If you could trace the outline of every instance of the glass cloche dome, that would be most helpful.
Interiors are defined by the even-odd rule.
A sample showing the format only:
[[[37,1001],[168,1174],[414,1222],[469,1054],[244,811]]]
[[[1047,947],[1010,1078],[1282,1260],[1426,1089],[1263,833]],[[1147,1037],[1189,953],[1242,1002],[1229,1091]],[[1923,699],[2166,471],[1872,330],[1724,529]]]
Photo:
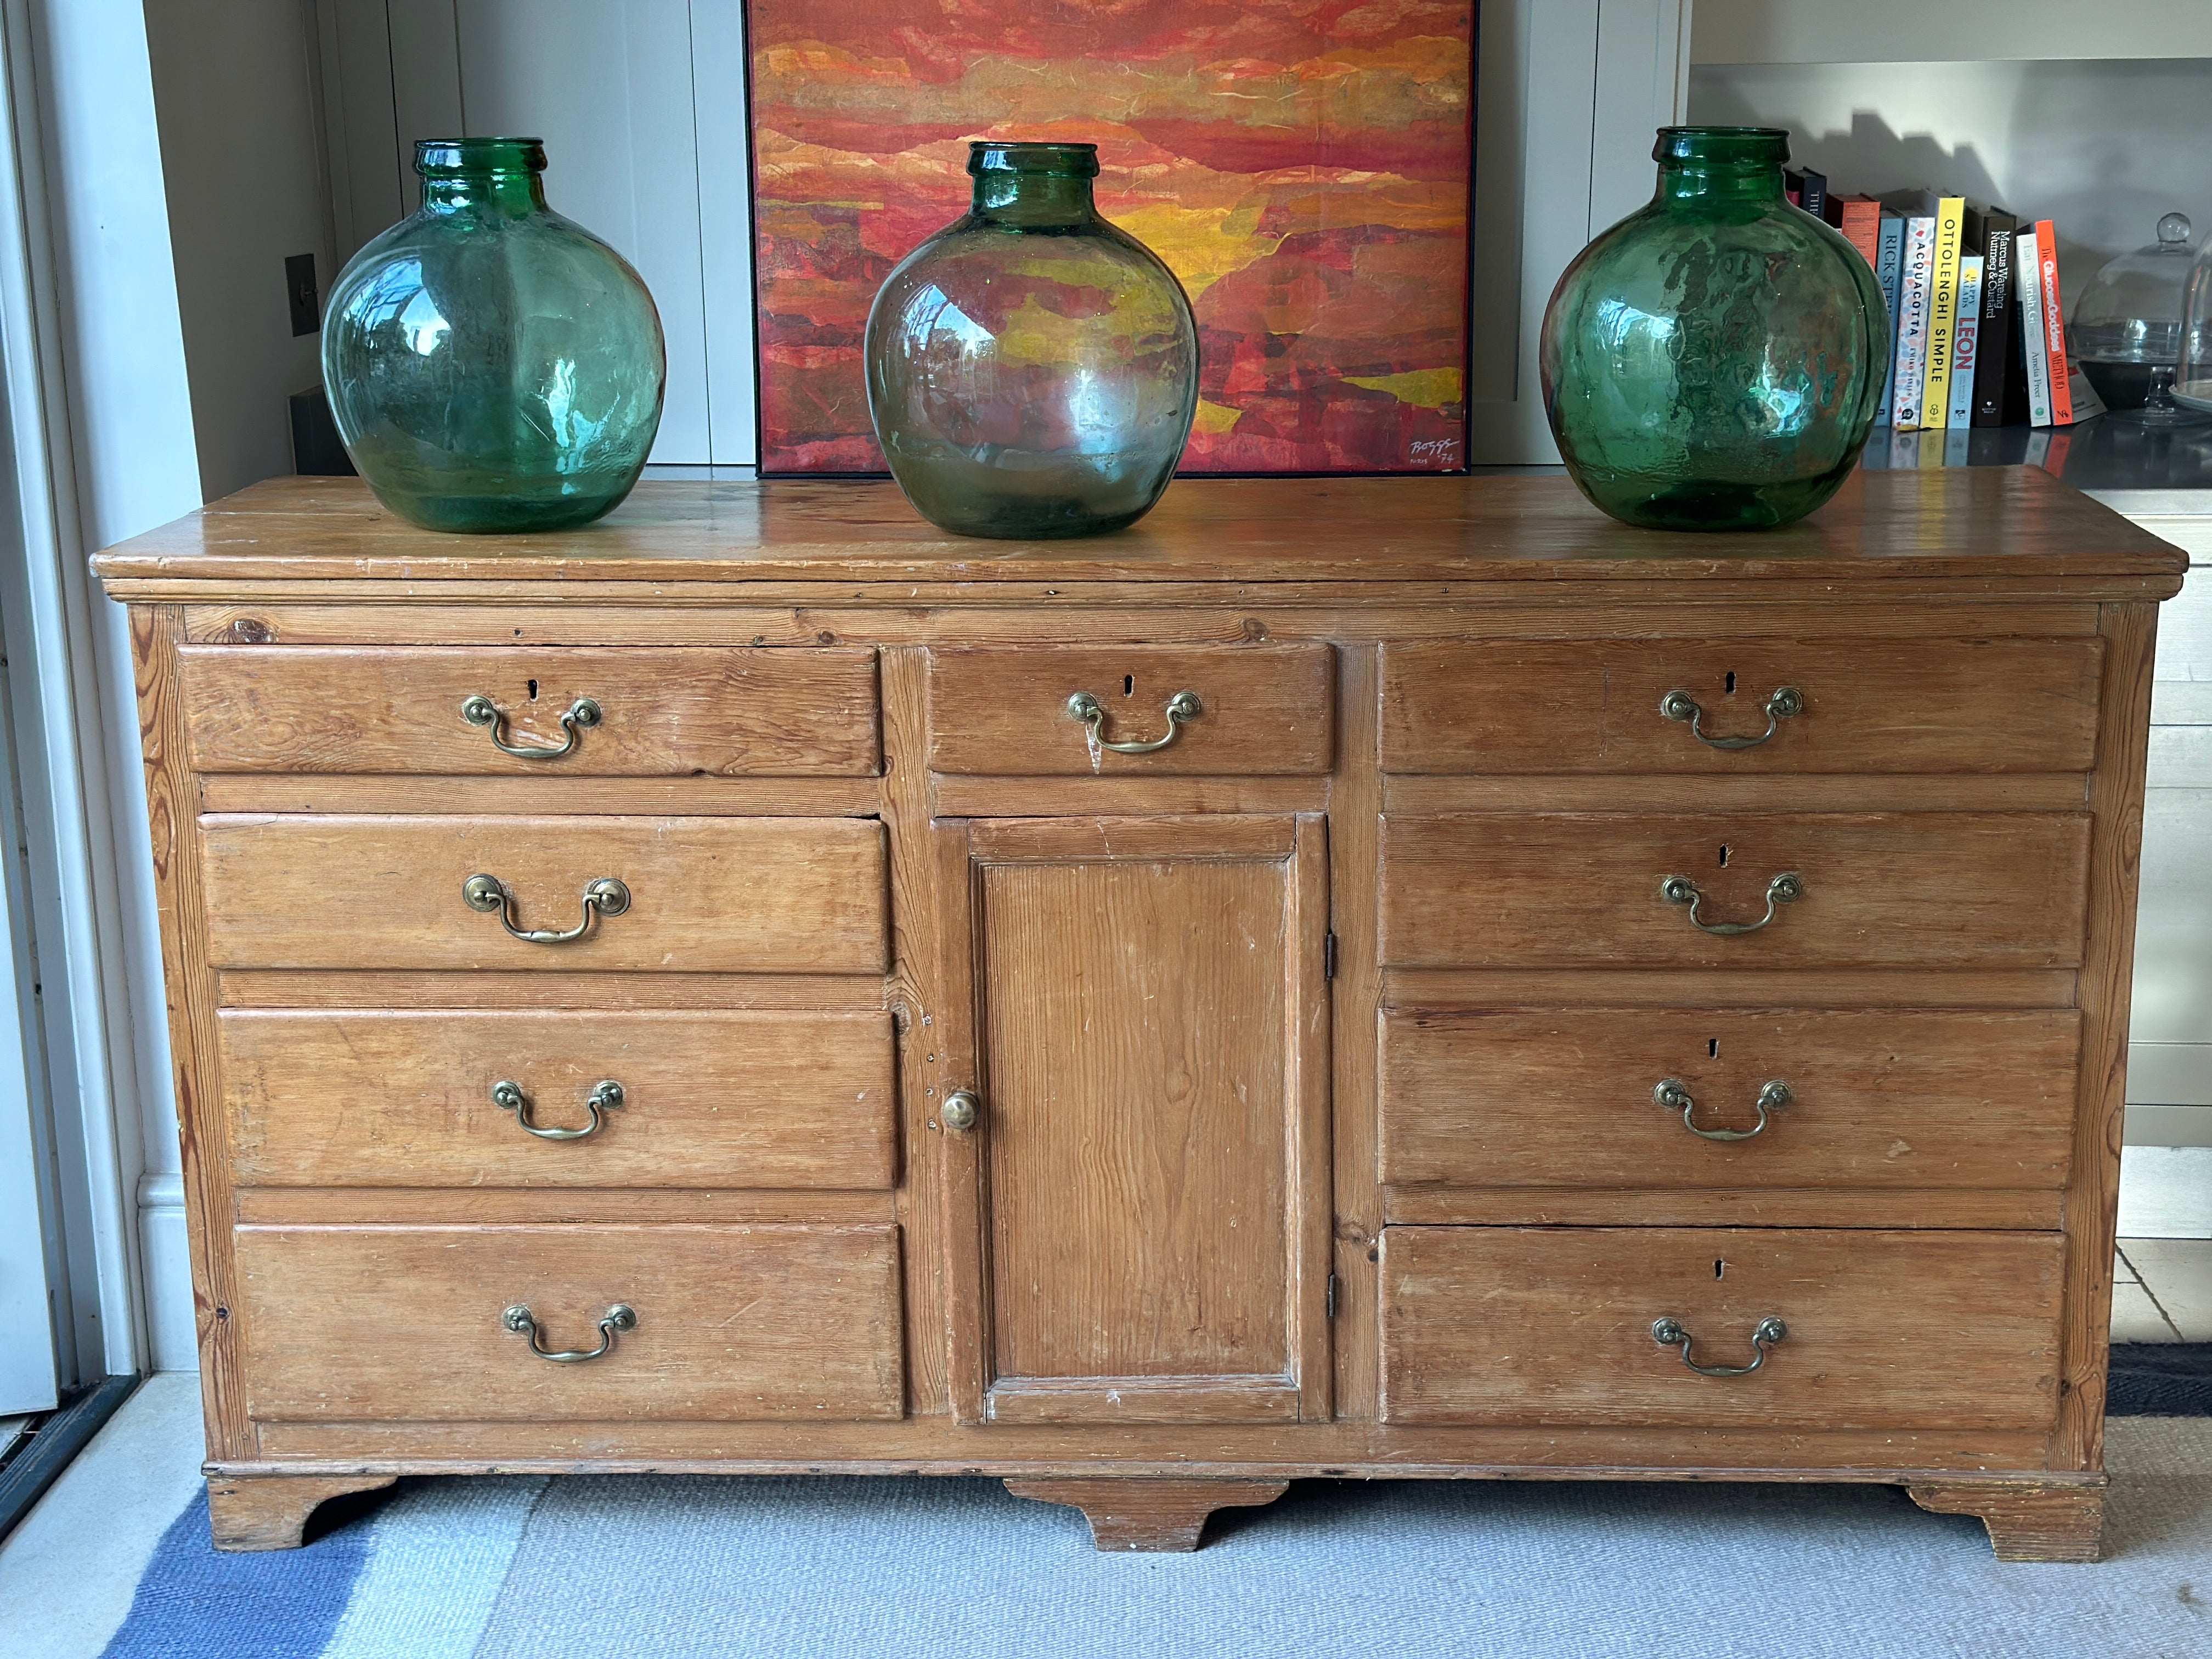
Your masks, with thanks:
[[[2208,234],[2191,264],[2185,285],[2179,367],[2172,395],[2176,404],[2189,410],[2212,416],[2212,234]]]
[[[2173,390],[2183,354],[2184,316],[2191,267],[2191,222],[2179,212],[2169,212],[2158,220],[2155,242],[2108,261],[2084,289],[2074,309],[2070,333],[2073,355],[2116,419],[2148,425],[2188,424],[2204,418],[2198,411],[2177,404]]]

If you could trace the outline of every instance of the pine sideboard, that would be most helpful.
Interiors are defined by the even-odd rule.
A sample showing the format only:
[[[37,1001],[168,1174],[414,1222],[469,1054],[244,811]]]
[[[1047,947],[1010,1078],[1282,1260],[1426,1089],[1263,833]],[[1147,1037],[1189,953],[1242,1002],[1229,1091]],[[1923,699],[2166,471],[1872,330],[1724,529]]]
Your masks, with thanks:
[[[1181,482],[1139,526],[1100,540],[1024,544],[946,538],[876,483],[648,483],[602,524],[551,538],[464,538],[410,529],[349,480],[272,481],[100,555],[97,572],[131,611],[189,1210],[215,1538],[236,1550],[292,1546],[319,1502],[411,1474],[505,1471],[980,1474],[1085,1513],[1102,1547],[1192,1548],[1211,1510],[1267,1504],[1294,1477],[1838,1480],[1901,1484],[1927,1509],[1980,1516],[2007,1558],[2094,1559],[2135,895],[2156,605],[2179,587],[2185,556],[2033,469],[1865,473],[1801,526],[1741,538],[1664,536],[1608,522],[1557,477]]]

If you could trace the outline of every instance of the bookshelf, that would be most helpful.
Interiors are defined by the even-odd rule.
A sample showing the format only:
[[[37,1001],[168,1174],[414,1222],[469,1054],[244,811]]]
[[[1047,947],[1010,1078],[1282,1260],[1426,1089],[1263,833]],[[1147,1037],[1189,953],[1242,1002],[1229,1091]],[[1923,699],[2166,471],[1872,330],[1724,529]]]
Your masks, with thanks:
[[[1826,172],[1832,192],[1876,194],[1925,186],[2054,222],[2067,308],[2105,260],[2152,240],[2160,214],[2188,213],[2199,236],[2212,233],[2212,178],[2201,161],[2212,149],[2212,6],[2188,0],[2106,0],[2093,7],[2053,0],[1697,0],[1686,102],[1689,121],[1787,127],[1797,164]],[[2146,814],[2126,1140],[2137,1146],[2212,1146],[2212,575],[2163,609]],[[1863,463],[1868,468],[2039,464],[2212,563],[2212,425],[2160,434],[2106,416],[2069,428],[1985,428],[1960,432],[1875,432]]]

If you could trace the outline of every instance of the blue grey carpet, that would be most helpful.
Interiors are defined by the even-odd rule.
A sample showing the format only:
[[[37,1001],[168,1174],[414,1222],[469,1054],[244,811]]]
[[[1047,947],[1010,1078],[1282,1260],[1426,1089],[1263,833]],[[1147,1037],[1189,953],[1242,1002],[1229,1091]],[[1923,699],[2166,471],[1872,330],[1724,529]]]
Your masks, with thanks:
[[[397,1497],[298,1552],[220,1558],[208,1546],[204,1500],[179,1517],[155,1555],[108,1659],[2201,1659],[2212,1653],[2212,1420],[2138,1418],[2112,1422],[2107,1560],[2094,1567],[1997,1564],[1977,1521],[1922,1513],[1894,1488],[1776,1485],[1302,1483],[1273,1508],[1224,1512],[1194,1556],[1100,1555],[1076,1511],[1018,1500],[981,1480],[522,1478],[404,1482]]]

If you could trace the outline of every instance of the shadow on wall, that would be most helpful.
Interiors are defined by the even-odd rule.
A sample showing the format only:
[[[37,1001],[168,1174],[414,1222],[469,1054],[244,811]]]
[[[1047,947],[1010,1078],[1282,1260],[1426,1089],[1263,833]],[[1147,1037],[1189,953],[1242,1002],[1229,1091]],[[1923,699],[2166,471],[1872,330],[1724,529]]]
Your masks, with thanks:
[[[1827,173],[1832,191],[1876,194],[1923,185],[2054,222],[2058,234],[2063,285],[2072,295],[2107,258],[2153,240],[2157,217],[2172,209],[2190,214],[2200,234],[2212,228],[2212,178],[2201,160],[2212,148],[2212,61],[2169,62],[1902,64],[1698,66],[1692,70],[1689,114],[1696,122],[1787,126],[1797,162]]]

